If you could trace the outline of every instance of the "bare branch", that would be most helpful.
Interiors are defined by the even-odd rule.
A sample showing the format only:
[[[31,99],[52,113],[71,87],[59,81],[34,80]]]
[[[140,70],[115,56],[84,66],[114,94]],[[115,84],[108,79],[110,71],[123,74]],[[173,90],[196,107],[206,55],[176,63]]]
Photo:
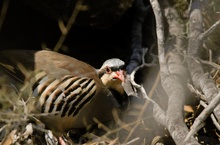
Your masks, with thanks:
[[[83,5],[81,4],[83,4],[83,0],[77,0],[77,2],[75,8],[74,8],[71,16],[66,26],[65,27],[63,23],[60,19],[58,22],[59,25],[61,30],[62,34],[59,39],[54,48],[53,47],[53,51],[57,51],[55,52],[59,51],[59,50],[62,46],[66,38],[68,33],[72,27],[72,26],[75,22],[77,16],[80,11],[80,10],[84,9]]]
[[[139,114],[138,116],[139,116],[137,120],[137,122],[133,128],[133,130],[138,126],[138,122],[141,120],[145,110],[147,107],[149,103],[149,102],[153,104],[154,111],[154,115],[158,116],[156,118],[157,121],[165,126],[166,126],[165,115],[165,113],[155,101],[148,96],[143,86],[144,85],[140,85],[138,84],[134,81],[135,79],[135,73],[140,69],[144,67],[154,66],[153,65],[155,64],[153,63],[149,63],[151,64],[145,63],[145,61],[144,57],[147,52],[147,49],[144,49],[143,55],[142,58],[142,65],[139,66],[134,69],[130,75],[127,75],[127,81],[130,81],[132,85],[136,89],[140,90],[141,93],[143,98],[147,100],[144,105],[143,104],[142,110]],[[129,138],[132,132],[131,131],[126,140]]]
[[[190,91],[194,93],[198,96],[200,96],[197,98],[204,100],[205,100],[205,96],[191,84],[188,84],[188,89],[189,87]]]
[[[218,130],[220,130],[220,126],[213,114],[212,112],[211,117],[211,118],[214,124]],[[200,103],[205,109],[208,105],[205,103],[205,102],[201,100]]]
[[[203,64],[206,64],[211,66],[219,70],[220,69],[220,65],[210,61],[200,60]]]
[[[217,94],[217,95],[209,104],[201,113],[195,120],[192,126],[191,125],[191,129],[189,133],[185,139],[185,142],[193,136],[197,131],[199,127],[212,112],[219,103],[220,101],[220,93]]]
[[[185,99],[185,92],[184,88],[176,75],[180,74],[174,70],[173,73],[170,69],[167,64],[165,55],[164,40],[164,31],[162,19],[162,15],[160,9],[160,7],[157,0],[150,0],[155,16],[156,20],[157,32],[158,51],[160,66],[160,72],[162,85],[169,98],[167,111],[166,116],[167,125],[165,126],[168,128],[169,132],[174,140],[176,144],[182,144],[183,140],[187,134],[188,133],[188,129],[184,121],[183,113],[183,107]],[[181,46],[179,47],[181,48],[183,44],[180,36],[184,35],[183,34],[183,30],[181,26],[184,26],[178,22],[177,19],[170,19],[168,16],[172,15],[173,16],[177,16],[175,10],[172,10],[172,8],[168,8],[167,19],[168,19],[168,24],[171,20],[174,21],[176,25],[173,26],[169,29],[171,30],[171,28],[176,28],[180,27],[179,31],[171,31],[171,35],[176,36],[177,38],[175,43]],[[192,144],[199,144],[194,138],[187,143]],[[173,55],[169,56],[170,58],[168,59],[178,58],[175,54],[174,52]]]
[[[220,20],[219,20],[214,24],[209,28],[209,29],[204,32],[205,33],[200,34],[200,38],[198,39],[202,40],[206,38],[213,32],[214,32],[214,29],[215,31],[220,24]]]
[[[200,63],[191,58],[187,58],[188,69],[189,68],[193,83],[194,83],[195,87],[201,89],[204,94],[206,98],[206,100],[209,104],[195,120],[194,124],[192,125],[191,130],[187,136],[185,140],[186,141],[197,132],[197,130],[199,127],[211,113],[214,109],[214,113],[219,122],[220,118],[220,106],[219,104],[220,100],[219,96],[220,98],[219,92],[215,84],[211,78],[209,78],[209,75],[205,74],[202,67]],[[190,15],[189,26],[189,36],[188,51],[188,55],[195,58],[199,56],[199,51],[201,47],[202,49],[202,39],[199,39],[208,35],[214,28],[215,27],[211,28],[207,31],[208,32],[202,33],[203,29],[203,24],[199,1],[196,0],[192,5],[192,11]],[[218,24],[217,22],[216,25]]]

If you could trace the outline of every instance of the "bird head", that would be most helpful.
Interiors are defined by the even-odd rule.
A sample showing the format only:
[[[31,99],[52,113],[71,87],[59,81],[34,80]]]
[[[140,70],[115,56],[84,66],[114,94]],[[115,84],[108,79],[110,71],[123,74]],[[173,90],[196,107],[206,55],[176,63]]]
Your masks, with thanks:
[[[106,60],[98,71],[98,75],[104,85],[111,89],[118,91],[118,92],[123,94],[124,90],[122,86],[122,84],[125,80],[125,73],[123,69],[125,65],[124,61],[121,60],[117,58],[114,58]]]

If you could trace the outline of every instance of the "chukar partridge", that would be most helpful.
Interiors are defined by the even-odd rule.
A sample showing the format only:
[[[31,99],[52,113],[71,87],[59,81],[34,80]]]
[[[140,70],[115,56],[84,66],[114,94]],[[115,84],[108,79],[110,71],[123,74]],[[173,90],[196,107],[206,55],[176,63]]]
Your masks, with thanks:
[[[31,86],[32,95],[28,106],[31,106],[29,111],[36,113],[48,113],[38,118],[48,127],[55,132],[61,134],[71,129],[78,128],[83,128],[94,123],[93,119],[95,118],[102,122],[102,121],[106,121],[112,118],[112,111],[120,106],[111,91],[112,89],[120,94],[124,92],[121,84],[124,79],[124,74],[120,67],[124,65],[124,62],[118,59],[111,59],[106,61],[100,69],[96,69],[88,64],[74,58],[51,51],[43,50],[39,51],[21,50],[7,50],[0,52],[0,75],[3,80],[1,78],[0,88],[5,84],[9,85],[13,84],[13,88],[17,88],[19,90],[23,85],[25,77],[24,72],[35,71],[39,71],[31,77],[29,79]]]

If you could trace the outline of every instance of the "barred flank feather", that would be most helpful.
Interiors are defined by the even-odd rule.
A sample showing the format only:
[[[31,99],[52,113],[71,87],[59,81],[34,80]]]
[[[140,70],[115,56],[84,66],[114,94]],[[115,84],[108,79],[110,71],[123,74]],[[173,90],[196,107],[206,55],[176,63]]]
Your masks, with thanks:
[[[91,101],[95,94],[96,90],[96,85],[94,80],[90,78],[84,77],[77,77],[69,75],[67,75],[63,77],[59,80],[58,79],[48,78],[48,76],[43,72],[39,72],[41,73],[36,74],[35,78],[36,80],[32,88],[34,97],[39,97],[39,103],[41,106],[41,112],[44,113],[56,113],[60,115],[61,117],[68,116],[76,116],[79,112],[85,105]]]

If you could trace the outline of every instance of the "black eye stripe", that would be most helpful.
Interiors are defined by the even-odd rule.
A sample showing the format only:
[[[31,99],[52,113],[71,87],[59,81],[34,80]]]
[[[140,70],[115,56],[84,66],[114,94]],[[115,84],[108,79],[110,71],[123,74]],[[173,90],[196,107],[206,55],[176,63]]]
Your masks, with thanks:
[[[122,66],[117,66],[111,67],[109,68],[113,71],[116,71],[122,69],[124,69],[125,66],[123,64]]]

